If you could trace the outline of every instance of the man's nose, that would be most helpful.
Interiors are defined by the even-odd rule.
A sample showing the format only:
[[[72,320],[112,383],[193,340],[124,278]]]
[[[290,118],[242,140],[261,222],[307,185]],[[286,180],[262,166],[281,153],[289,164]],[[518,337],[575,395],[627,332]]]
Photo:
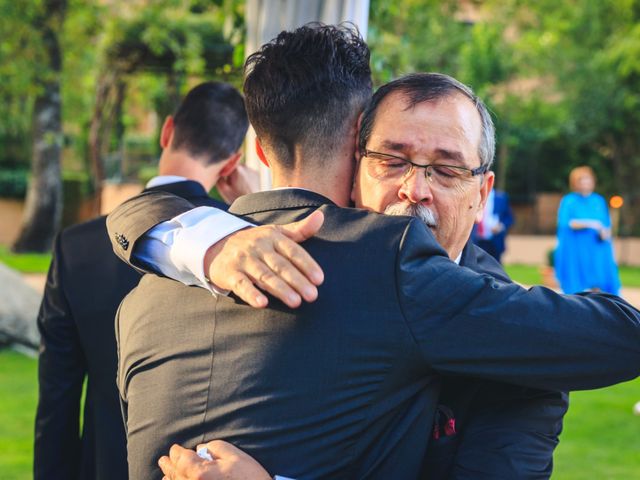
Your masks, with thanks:
[[[399,190],[398,195],[401,200],[413,203],[423,203],[430,204],[433,200],[433,196],[430,179],[425,174],[424,168],[413,168],[411,172],[403,179],[402,184]]]

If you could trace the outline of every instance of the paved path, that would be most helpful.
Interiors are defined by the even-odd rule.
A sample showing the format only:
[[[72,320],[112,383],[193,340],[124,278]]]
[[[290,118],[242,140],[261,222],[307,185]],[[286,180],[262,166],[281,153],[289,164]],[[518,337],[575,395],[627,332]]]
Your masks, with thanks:
[[[640,308],[640,288],[623,288],[621,294],[622,297],[637,308]]]
[[[45,288],[46,280],[46,274],[23,274],[23,278],[27,284],[39,292],[43,293]]]

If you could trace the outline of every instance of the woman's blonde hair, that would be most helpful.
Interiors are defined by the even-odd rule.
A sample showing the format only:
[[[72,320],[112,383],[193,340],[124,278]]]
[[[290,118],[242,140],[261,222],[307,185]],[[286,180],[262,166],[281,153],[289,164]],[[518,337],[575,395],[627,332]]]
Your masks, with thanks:
[[[592,168],[588,166],[580,166],[571,170],[569,177],[569,186],[572,191],[576,191],[579,178],[585,175],[589,175],[593,180],[595,184],[596,180],[596,176]]]

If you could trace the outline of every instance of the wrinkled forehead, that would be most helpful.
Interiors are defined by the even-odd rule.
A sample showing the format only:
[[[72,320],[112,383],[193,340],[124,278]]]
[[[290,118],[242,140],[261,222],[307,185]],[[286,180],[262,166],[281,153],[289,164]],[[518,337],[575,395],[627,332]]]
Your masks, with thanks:
[[[474,159],[479,162],[478,151],[481,139],[482,128],[480,115],[475,105],[468,97],[456,92],[448,93],[441,97],[414,103],[408,95],[402,92],[392,92],[380,102],[373,121],[369,140],[377,143],[384,142],[407,145],[411,150],[436,149],[461,150],[467,160],[475,164]]]
[[[413,116],[428,111],[432,116],[446,112],[455,115],[455,119],[461,121],[462,126],[470,133],[477,131],[478,135],[481,125],[481,119],[480,114],[471,99],[461,93],[456,91],[446,92],[437,97],[418,101],[413,99],[410,94],[400,91],[389,93],[379,104],[373,119],[373,127],[379,120],[383,120],[390,114]],[[428,119],[427,113],[423,119]]]

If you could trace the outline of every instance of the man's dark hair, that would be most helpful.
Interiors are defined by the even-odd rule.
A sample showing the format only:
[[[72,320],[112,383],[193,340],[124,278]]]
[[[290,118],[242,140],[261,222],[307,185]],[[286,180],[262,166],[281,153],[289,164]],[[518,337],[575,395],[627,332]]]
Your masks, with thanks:
[[[366,101],[370,98],[372,87],[368,47],[355,27],[349,23],[334,26],[311,23],[292,31],[284,31],[247,59],[245,66],[244,92],[248,115],[259,139],[271,148],[282,166],[290,168],[294,167],[294,147],[301,148],[305,156],[320,160],[331,157],[337,147],[341,146],[345,140],[346,129],[353,126]]]
[[[437,73],[417,73],[407,75],[381,86],[375,93],[363,113],[359,135],[359,147],[361,151],[365,149],[373,128],[378,107],[387,96],[395,92],[403,93],[407,101],[406,110],[410,109],[420,103],[434,101],[451,96],[455,94],[460,94],[468,98],[475,106],[481,118],[481,136],[478,150],[481,166],[486,165],[490,168],[493,161],[495,150],[495,128],[490,114],[487,108],[480,98],[476,96],[470,88],[452,77]]]
[[[184,150],[194,157],[205,158],[208,165],[218,162],[228,157],[240,148],[248,128],[248,120],[243,99],[238,90],[229,84],[217,82],[206,82],[197,86],[190,91],[179,106],[173,118],[175,127],[172,148],[176,150]]]

